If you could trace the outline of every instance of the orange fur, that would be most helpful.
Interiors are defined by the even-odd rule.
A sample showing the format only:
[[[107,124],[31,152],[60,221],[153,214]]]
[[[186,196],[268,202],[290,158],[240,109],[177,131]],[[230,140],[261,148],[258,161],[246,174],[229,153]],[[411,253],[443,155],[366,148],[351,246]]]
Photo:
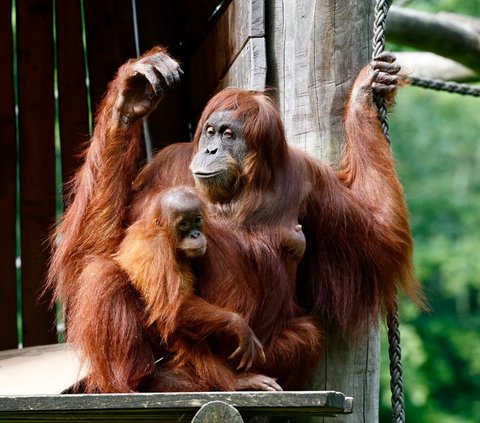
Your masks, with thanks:
[[[191,143],[175,144],[163,149],[136,177],[140,121],[134,120],[122,126],[114,109],[116,99],[128,86],[129,62],[121,68],[111,84],[98,114],[93,141],[73,185],[74,198],[56,234],[63,238],[53,257],[48,284],[67,307],[68,337],[82,345],[89,359],[99,364],[92,370],[107,390],[159,390],[244,389],[258,374],[277,378],[284,389],[298,389],[313,370],[321,352],[322,325],[330,325],[342,332],[357,333],[368,318],[392,309],[397,287],[401,288],[415,301],[422,303],[421,291],[413,275],[412,243],[403,193],[395,173],[392,156],[378,121],[366,67],[356,80],[345,114],[346,139],[341,171],[336,172],[306,154],[287,145],[279,113],[268,96],[262,93],[228,89],[215,96],[205,108],[198,127],[202,128],[210,115],[217,110],[233,110],[236,117],[244,122],[243,132],[249,151],[234,197],[220,203],[213,201],[215,193],[196,191],[203,199],[208,220],[208,252],[193,268],[197,295],[187,296],[188,301],[173,301],[181,281],[169,280],[164,297],[155,291],[155,277],[173,277],[166,272],[178,263],[168,253],[171,242],[160,247],[165,259],[154,266],[156,243],[137,239],[130,247],[128,238],[138,230],[144,211],[160,191],[179,185],[195,186],[188,166],[198,147],[200,128]],[[237,372],[226,359],[237,342],[220,330],[221,314],[209,314],[212,309],[239,314],[253,330],[265,347],[266,362],[254,361],[251,373]],[[157,334],[150,333],[145,311],[156,321],[178,320],[166,334],[184,328],[186,333],[178,338],[176,355],[165,363],[153,364],[159,354]],[[297,223],[301,224],[306,238],[305,255],[298,260],[285,249],[285,234]],[[115,262],[103,267],[96,262],[98,256],[111,255],[118,251]],[[129,279],[144,294],[146,311],[142,306],[140,294],[126,285]],[[93,265],[98,271],[92,280],[86,282],[85,275]],[[190,282],[191,273],[186,272],[179,278]],[[120,262],[129,273],[117,271]],[[107,325],[115,326],[119,323],[118,333]]]
[[[191,260],[178,247],[181,240],[171,215],[178,211],[174,209],[161,209],[162,199],[172,194],[170,190],[154,197],[144,216],[128,228],[117,252],[110,257],[91,257],[89,263],[79,277],[80,294],[70,304],[70,315],[72,319],[68,338],[80,348],[84,359],[92,370],[84,381],[84,389],[88,392],[119,392],[150,388],[173,390],[172,380],[181,367],[187,367],[190,375],[195,375],[209,389],[231,390],[235,388],[236,377],[232,367],[226,364],[226,356],[222,359],[216,356],[205,341],[208,336],[222,334],[228,336],[233,349],[238,344],[240,359],[259,359],[263,353],[261,345],[246,322],[239,314],[211,304],[195,295],[195,277],[191,268]],[[160,379],[146,382],[155,370],[154,357],[156,352],[162,355],[173,355],[172,360],[167,360]],[[87,325],[82,315],[86,310],[101,319],[94,325]],[[192,189],[185,188],[174,190],[182,193],[183,197],[196,197]],[[139,338],[135,336],[137,331],[144,333]],[[121,345],[123,350],[117,349],[116,345]],[[184,385],[179,381],[177,389]],[[105,343],[107,335],[111,342]],[[206,363],[217,363],[213,367]],[[227,350],[230,355],[234,350]]]

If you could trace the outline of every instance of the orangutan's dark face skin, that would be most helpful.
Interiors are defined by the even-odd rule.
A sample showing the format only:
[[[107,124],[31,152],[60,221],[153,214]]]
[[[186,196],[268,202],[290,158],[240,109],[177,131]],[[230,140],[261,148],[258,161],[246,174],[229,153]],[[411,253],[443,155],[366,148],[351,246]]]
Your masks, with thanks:
[[[215,201],[221,201],[229,198],[235,191],[234,187],[239,183],[248,149],[243,136],[243,122],[235,118],[231,110],[221,110],[212,114],[207,120],[203,128],[198,150],[191,163],[190,168],[194,176],[197,186],[209,197]]]

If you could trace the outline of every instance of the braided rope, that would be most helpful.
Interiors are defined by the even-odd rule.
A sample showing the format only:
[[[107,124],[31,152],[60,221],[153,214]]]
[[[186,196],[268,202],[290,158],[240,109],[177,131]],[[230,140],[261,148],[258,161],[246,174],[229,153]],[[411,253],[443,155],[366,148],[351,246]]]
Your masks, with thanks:
[[[401,361],[401,354],[399,320],[399,311],[398,299],[396,296],[395,301],[395,309],[387,315],[388,338],[389,342],[390,376],[391,402],[392,408],[392,423],[404,423],[405,421],[404,401],[403,388],[403,369]]]
[[[389,312],[387,318],[390,366],[390,379],[392,414],[392,423],[405,423],[405,419],[403,385],[403,369],[401,361],[400,328],[399,330],[399,312],[398,297],[395,297],[395,302],[394,309]],[[460,84],[455,82],[423,78],[415,77],[411,77],[410,82],[415,86],[465,95],[480,97],[480,89],[466,84]],[[373,40],[373,57],[374,59],[385,50],[385,39],[386,19],[390,5],[393,0],[377,0],[375,8],[374,33]],[[389,127],[386,107],[382,97],[376,95],[375,99],[383,132],[389,144],[391,141],[389,134]]]
[[[404,423],[405,419],[403,389],[403,380],[402,371],[398,305],[398,298],[395,296],[395,306],[393,310],[389,311],[387,318],[389,348],[390,368],[390,378],[392,413],[392,423]],[[385,50],[385,37],[386,19],[391,0],[376,0],[373,45],[373,59]],[[387,110],[383,100],[380,96],[375,96],[375,100],[379,111],[379,117],[382,127],[383,132],[389,144],[390,144],[389,128],[387,114]]]
[[[373,41],[373,59],[379,56],[385,49],[385,41],[386,19],[388,11],[391,1],[385,0],[377,0],[375,8],[374,30]],[[377,104],[380,122],[381,122],[382,130],[389,144],[391,143],[389,132],[389,125],[386,106],[382,97],[378,95],[374,95],[375,104]]]
[[[451,81],[447,81],[443,80],[415,77],[410,77],[411,84],[415,86],[453,93],[464,95],[469,95],[473,96],[480,97],[480,89],[467,84],[462,84]]]

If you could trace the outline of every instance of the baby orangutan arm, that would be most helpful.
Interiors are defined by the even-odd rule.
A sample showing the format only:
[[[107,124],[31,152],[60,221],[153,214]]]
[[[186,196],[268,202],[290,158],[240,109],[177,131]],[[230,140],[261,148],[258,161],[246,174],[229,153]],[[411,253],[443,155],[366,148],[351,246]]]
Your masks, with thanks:
[[[149,317],[149,324],[155,324],[166,343],[170,345],[175,343],[175,337],[186,335],[195,341],[203,341],[210,335],[217,333],[225,333],[238,337],[238,346],[228,358],[239,361],[237,370],[249,371],[255,359],[265,360],[263,347],[245,320],[239,314],[209,303],[195,294],[195,277],[191,269],[191,261],[207,253],[207,241],[203,232],[204,222],[200,202],[192,188],[181,187],[168,190],[154,197],[145,217],[130,227],[121,245],[116,258],[144,299]]]

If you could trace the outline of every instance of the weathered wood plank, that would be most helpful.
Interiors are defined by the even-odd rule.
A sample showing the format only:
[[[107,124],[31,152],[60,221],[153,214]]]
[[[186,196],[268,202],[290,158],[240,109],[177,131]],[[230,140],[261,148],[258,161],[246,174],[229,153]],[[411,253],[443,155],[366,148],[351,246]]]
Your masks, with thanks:
[[[271,0],[267,3],[267,61],[268,65],[267,84],[278,88],[278,100],[289,143],[305,150],[315,157],[336,165],[344,139],[343,112],[349,90],[354,78],[362,66],[369,61],[371,53],[372,24],[374,5],[372,0],[357,2],[350,0],[299,0],[292,2],[281,0]],[[369,423],[378,421],[379,363],[379,332],[371,329],[355,344],[348,340],[339,339],[336,333],[327,334],[324,358],[308,389],[336,389],[354,397],[357,406],[352,416],[336,418],[338,422],[360,422]],[[323,421],[323,418],[315,418],[314,421]]]
[[[314,376],[308,385],[307,389],[336,389],[341,390],[354,398],[357,405],[352,416],[346,418],[338,417],[337,421],[342,422],[369,423],[378,421],[379,381],[380,355],[380,333],[378,328],[373,328],[354,344],[351,339],[342,339],[332,334],[326,337],[326,345],[324,359]],[[329,422],[321,418],[312,418],[309,422]]]
[[[13,61],[11,11],[11,1],[1,1],[0,6],[0,44],[2,52],[2,64],[0,68],[0,90],[2,97],[0,104],[0,178],[2,185],[0,192],[0,252],[0,272],[1,276],[0,291],[0,319],[2,330],[0,338],[0,349],[16,348],[18,344],[18,339],[16,315],[16,269],[15,265],[16,253],[16,235],[15,231],[16,213],[16,163],[17,157],[16,148],[15,108],[14,99],[13,76]]]
[[[301,414],[312,415],[327,415],[352,413],[352,399],[345,397],[342,393],[331,391],[327,392],[215,392],[144,394],[65,395],[41,396],[0,396],[0,419],[41,421],[54,416],[58,419],[79,420],[119,421],[131,419],[138,421],[146,420],[173,421],[193,416],[203,405],[213,401],[220,401],[235,407],[243,416],[262,415],[273,415],[285,416]]]
[[[55,164],[54,131],[53,45],[52,6],[51,0],[17,0],[18,68],[19,93],[20,175],[22,271],[22,292],[23,342],[25,346],[48,344],[56,342],[55,323],[55,312],[49,308],[47,301],[38,302],[38,297],[46,273],[49,257],[45,244],[55,219]]]
[[[266,83],[266,76],[267,70],[265,38],[250,38],[222,80],[216,90],[216,92],[226,87],[231,86],[252,90],[264,90]]]
[[[267,2],[268,41],[268,84],[278,88],[278,99],[289,143],[307,151],[316,157],[334,163],[338,157],[344,137],[342,116],[346,98],[354,78],[360,69],[370,59],[373,6],[373,0],[358,2],[347,0],[326,1],[314,0],[299,0],[295,2],[273,0]]]
[[[192,57],[190,66],[191,70],[190,80],[191,90],[191,110],[193,115],[199,112],[208,98],[215,90],[231,65],[247,43],[250,38],[264,37],[264,0],[254,0],[247,2],[239,0],[234,0],[227,9],[210,33],[201,44]]]

